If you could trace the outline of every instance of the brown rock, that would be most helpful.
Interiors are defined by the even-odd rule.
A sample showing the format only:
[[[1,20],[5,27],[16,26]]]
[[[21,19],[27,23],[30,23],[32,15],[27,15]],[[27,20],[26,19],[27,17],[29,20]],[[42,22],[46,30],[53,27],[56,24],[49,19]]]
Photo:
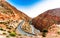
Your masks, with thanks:
[[[9,9],[8,8],[12,10],[13,12],[17,14],[16,18],[20,17],[18,18],[22,19],[26,21],[29,21],[31,18],[22,12],[17,9],[13,6],[8,3],[9,2],[3,1],[0,3],[1,7],[2,5],[5,9]]]
[[[55,8],[57,9],[52,9],[45,12],[36,17],[32,19],[32,23],[34,26],[35,27],[41,31],[44,31],[42,30],[47,29],[54,24],[57,24],[55,23],[60,24],[60,8]]]

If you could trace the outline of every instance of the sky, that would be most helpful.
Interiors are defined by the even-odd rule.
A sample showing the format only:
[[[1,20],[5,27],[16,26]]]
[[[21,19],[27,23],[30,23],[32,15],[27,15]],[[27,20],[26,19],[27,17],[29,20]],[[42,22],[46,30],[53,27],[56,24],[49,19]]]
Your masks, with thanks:
[[[15,7],[19,10],[23,12],[29,16],[29,17],[33,18],[46,11],[50,9],[60,8],[60,0],[6,0],[6,1]]]

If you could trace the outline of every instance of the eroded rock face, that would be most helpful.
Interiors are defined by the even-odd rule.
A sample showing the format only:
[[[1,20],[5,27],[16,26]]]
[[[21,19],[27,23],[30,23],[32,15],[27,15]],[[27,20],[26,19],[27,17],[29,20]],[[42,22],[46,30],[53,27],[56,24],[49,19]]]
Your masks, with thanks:
[[[45,12],[36,17],[32,19],[32,23],[34,26],[35,27],[41,31],[43,31],[43,29],[47,29],[54,24],[60,24],[60,8],[55,8],[57,9],[52,9]]]
[[[22,12],[18,10],[14,7],[12,6],[7,2],[3,0],[1,0],[0,3],[0,35],[10,36],[11,35],[17,37],[15,36],[19,36],[16,32],[16,28],[17,28],[19,24],[19,22],[20,24],[23,19],[26,23],[27,21],[26,25],[29,26],[27,23],[28,23],[31,18]]]
[[[16,16],[17,14],[16,18],[20,17],[18,18],[22,19],[26,21],[29,21],[31,18],[22,12],[18,10],[13,6],[11,5],[7,2],[2,0],[0,3],[0,8],[1,6],[3,11],[2,12],[6,12],[8,14],[8,13],[12,13],[13,12]],[[9,14],[10,15],[12,16],[12,14]],[[3,9],[4,9],[5,10],[3,10]],[[0,11],[1,11],[1,10],[0,9]],[[14,15],[13,14],[13,16],[14,16]]]

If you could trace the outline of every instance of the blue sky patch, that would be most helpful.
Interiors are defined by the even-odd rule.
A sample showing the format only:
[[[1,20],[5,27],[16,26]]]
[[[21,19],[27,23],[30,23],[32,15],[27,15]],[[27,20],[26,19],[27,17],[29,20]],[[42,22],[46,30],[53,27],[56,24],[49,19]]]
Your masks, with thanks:
[[[17,5],[18,6],[30,6],[36,4],[38,2],[42,2],[44,0],[7,0],[7,1],[15,6]]]

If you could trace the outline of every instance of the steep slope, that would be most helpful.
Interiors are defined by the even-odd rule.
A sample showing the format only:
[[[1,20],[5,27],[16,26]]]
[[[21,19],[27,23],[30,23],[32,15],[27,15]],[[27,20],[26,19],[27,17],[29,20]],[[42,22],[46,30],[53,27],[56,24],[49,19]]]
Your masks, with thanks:
[[[16,32],[16,29],[18,27],[19,23],[21,23],[23,20],[26,21],[24,22],[24,26],[25,26],[25,22],[26,22],[26,26],[31,26],[29,25],[29,22],[32,19],[22,12],[18,10],[7,2],[5,0],[0,0],[0,35],[3,36],[4,38],[6,38],[8,35],[10,38],[11,36],[19,36],[19,33]],[[29,32],[31,29],[29,29]],[[27,33],[28,31],[26,31]],[[26,27],[23,27],[26,28]],[[16,38],[14,37],[14,38]],[[31,28],[31,27],[30,27]],[[26,29],[27,30],[27,29]],[[5,37],[4,36],[5,36]],[[0,37],[1,38],[1,37]],[[12,38],[13,38],[13,37]]]
[[[35,27],[41,31],[44,31],[42,30],[47,29],[54,24],[60,24],[60,8],[55,8],[57,9],[52,9],[45,12],[41,14],[32,20],[32,23]]]
[[[31,18],[27,16],[27,15],[22,12],[18,10],[13,6],[8,3],[9,2],[4,1],[2,4],[6,7],[10,8],[12,10],[17,14],[21,17],[19,18],[25,19],[23,20],[29,21]]]

